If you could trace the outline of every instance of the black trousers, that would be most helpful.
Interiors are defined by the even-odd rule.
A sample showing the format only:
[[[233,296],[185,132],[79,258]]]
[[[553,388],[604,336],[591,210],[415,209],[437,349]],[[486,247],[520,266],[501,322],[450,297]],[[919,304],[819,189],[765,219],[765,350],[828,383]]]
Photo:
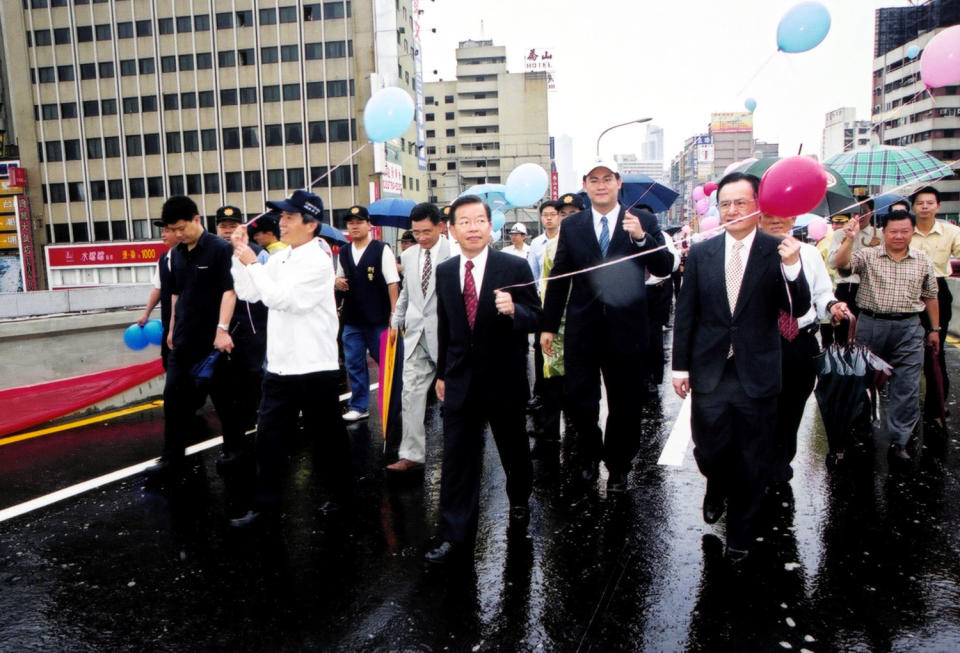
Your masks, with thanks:
[[[806,403],[814,388],[816,377],[816,363],[815,358],[820,351],[815,332],[801,332],[792,342],[781,338],[782,366],[782,389],[777,398],[776,439],[775,457],[771,469],[773,483],[790,481],[793,475],[791,464],[797,449],[797,434]]]
[[[555,376],[542,379],[541,390],[542,407],[540,411],[539,422],[543,440],[559,441],[560,437],[561,411],[562,411],[564,376]]]
[[[650,379],[658,386],[663,380],[663,372],[665,361],[663,334],[663,328],[669,321],[673,295],[672,281],[668,279],[655,285],[646,285],[649,321],[647,353],[646,357]]]
[[[195,412],[201,407],[209,395],[219,415],[227,414],[232,403],[232,386],[218,365],[210,382],[205,387],[198,387],[189,373],[192,368],[205,357],[174,348],[168,353],[166,377],[163,395],[164,401],[164,443],[162,461],[175,465],[181,464],[185,457],[185,447],[196,439]]]
[[[255,426],[263,375],[263,364],[265,356],[265,341],[256,337],[242,338],[234,338],[234,348],[230,354],[221,356],[220,368],[216,372],[229,381],[232,391],[217,407],[218,416],[221,422],[224,443],[222,451],[226,454],[242,452],[245,432]]]
[[[646,399],[646,363],[643,353],[632,354],[615,351],[611,346],[580,348],[568,339],[565,344],[564,407],[576,432],[577,447],[582,464],[591,466],[602,460],[611,472],[624,473],[629,471],[640,444],[641,429],[638,409]],[[599,410],[601,373],[606,390],[608,411],[605,433],[599,427]]]
[[[540,338],[541,332],[537,331],[534,335],[534,381],[532,394],[536,396],[542,395],[544,378],[543,373],[544,362],[543,355],[540,343]]]
[[[337,370],[298,375],[279,375],[268,372],[264,375],[256,442],[258,481],[255,503],[261,509],[275,508],[280,502],[291,440],[297,432],[298,415],[303,412],[305,434],[315,440],[318,467],[328,483],[336,500],[344,502],[352,496],[352,468],[349,438],[341,414],[338,392],[339,374]]]
[[[484,426],[489,422],[506,477],[506,492],[511,506],[527,506],[532,489],[532,467],[525,425],[525,402],[514,401],[505,406],[490,396],[489,389],[471,387],[465,404],[455,409],[445,406],[443,413],[444,437],[440,499],[442,533],[445,540],[460,543],[472,540],[476,533],[479,511],[479,500],[483,459]]]
[[[763,505],[764,490],[770,478],[769,469],[775,447],[776,405],[775,397],[751,398],[743,391],[732,357],[727,362],[719,384],[711,393],[693,393],[691,425],[695,459],[701,472],[706,477],[708,494],[727,497],[727,546],[746,551],[752,545],[758,529]]]
[[[952,295],[945,277],[937,277],[938,289],[939,323],[940,347],[937,356],[940,368],[944,399],[946,401],[949,395],[949,378],[947,372],[945,356],[945,346],[949,323],[952,317]],[[924,374],[927,389],[924,402],[924,417],[928,419],[935,419],[940,417],[938,398],[932,389],[935,382],[932,366],[927,363],[927,357],[924,357]],[[925,310],[920,315],[925,330],[929,331],[930,323]]]

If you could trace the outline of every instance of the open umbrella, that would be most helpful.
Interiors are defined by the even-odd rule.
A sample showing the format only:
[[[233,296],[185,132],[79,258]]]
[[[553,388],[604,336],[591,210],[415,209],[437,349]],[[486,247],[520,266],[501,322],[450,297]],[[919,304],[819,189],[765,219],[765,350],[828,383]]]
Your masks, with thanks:
[[[875,214],[879,216],[885,215],[889,212],[892,205],[899,202],[906,203],[909,208],[910,204],[908,199],[896,193],[885,193],[874,198]]]
[[[372,224],[382,226],[389,226],[407,229],[411,227],[410,213],[417,203],[413,200],[402,198],[385,198],[371,203],[367,208]]]
[[[328,224],[322,223],[318,235],[332,241],[338,246],[346,244],[349,242],[342,232]]]
[[[920,149],[878,145],[842,153],[827,159],[826,164],[837,170],[848,184],[856,186],[874,185],[879,186],[890,185],[899,186],[915,182],[936,180],[953,174],[952,168]]]
[[[667,211],[679,195],[676,191],[656,181],[652,178],[643,174],[625,174],[622,178],[622,185],[619,195],[619,202],[626,207],[630,207],[640,204],[650,205],[654,213]]]
[[[831,167],[823,166],[827,174],[827,191],[822,201],[810,213],[826,217],[842,212],[854,212],[858,209],[855,205],[857,201],[852,191],[839,172]],[[775,163],[781,159],[778,157],[771,157],[758,160],[749,159],[734,168],[730,171],[742,172],[760,177]]]

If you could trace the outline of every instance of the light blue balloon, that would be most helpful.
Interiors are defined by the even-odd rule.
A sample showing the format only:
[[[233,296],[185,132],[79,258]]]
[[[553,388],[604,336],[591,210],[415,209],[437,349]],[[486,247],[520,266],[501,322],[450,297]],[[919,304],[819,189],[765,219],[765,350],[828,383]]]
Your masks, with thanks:
[[[744,103],[745,108],[750,112],[753,113],[757,106],[757,101],[753,98],[747,98]]]
[[[163,327],[161,321],[155,319],[147,322],[143,328],[144,333],[149,343],[155,345],[161,345],[163,337]]]
[[[502,232],[499,230],[492,232],[492,241],[495,242],[500,241],[502,237]]]
[[[397,87],[388,87],[375,92],[364,107],[364,129],[368,138],[372,142],[384,142],[399,137],[406,131],[414,117],[414,101],[408,93]]]
[[[549,180],[546,171],[539,165],[532,163],[526,163],[520,165],[511,172],[507,179],[505,196],[510,205],[516,207],[529,206],[539,201],[547,191]]]
[[[506,218],[503,212],[499,211],[493,211],[491,219],[492,221],[492,227],[494,232],[500,232],[504,226]],[[495,239],[499,240],[499,236]]]
[[[921,52],[920,48],[916,45],[911,45],[906,51],[906,56],[910,59],[914,59],[918,57]]]
[[[831,23],[830,13],[825,6],[818,2],[803,2],[794,6],[782,17],[777,30],[777,39],[778,49],[784,52],[793,53],[805,52],[815,47],[823,41],[829,31]]]
[[[147,347],[149,342],[143,328],[136,324],[131,324],[125,331],[123,337],[124,342],[131,350],[141,350]]]
[[[717,206],[711,206],[707,212],[707,216],[714,217],[719,217],[719,212]]]

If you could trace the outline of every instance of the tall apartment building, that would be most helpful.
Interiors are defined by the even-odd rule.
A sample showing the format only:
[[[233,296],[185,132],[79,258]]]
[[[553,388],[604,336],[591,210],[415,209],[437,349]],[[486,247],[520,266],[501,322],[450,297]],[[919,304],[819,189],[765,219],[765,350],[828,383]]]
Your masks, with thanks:
[[[547,112],[547,76],[545,72],[508,73],[506,62],[506,49],[489,41],[461,41],[456,53],[456,80],[426,83],[424,103],[430,200],[441,204],[450,202],[469,186],[482,183],[505,183],[510,172],[521,163],[535,163],[550,171],[550,151]]]
[[[166,196],[190,194],[208,219],[224,204],[236,205],[248,216],[262,212],[266,199],[284,196],[330,172],[311,189],[323,198],[333,225],[340,226],[347,207],[383,194],[390,161],[403,194],[426,199],[425,161],[419,161],[416,125],[395,142],[366,148],[361,116],[366,99],[382,86],[399,86],[415,96],[419,79],[418,0],[329,1],[325,2],[230,0],[10,0],[0,5],[0,28],[3,34],[2,61],[10,98],[8,133],[14,135],[28,179],[36,242],[52,244],[141,240],[157,236],[150,220],[158,218]],[[142,281],[142,270],[102,272],[99,283]],[[67,274],[50,278],[51,286],[85,284],[96,277]]]
[[[838,154],[849,151],[864,148],[870,145],[873,123],[867,120],[857,120],[855,107],[842,107],[829,112],[825,115],[825,123],[822,135],[821,160],[825,160]]]
[[[887,145],[906,146],[922,150],[944,162],[952,162],[960,158],[960,86],[956,85],[926,91],[920,75],[920,57],[911,60],[907,55],[908,48],[915,45],[922,50],[934,36],[945,28],[960,22],[960,0],[931,0],[920,5],[877,9],[876,15],[876,36],[872,83],[872,120],[876,124],[880,142]],[[941,192],[941,216],[956,221],[960,215],[960,175],[956,174],[933,183]]]

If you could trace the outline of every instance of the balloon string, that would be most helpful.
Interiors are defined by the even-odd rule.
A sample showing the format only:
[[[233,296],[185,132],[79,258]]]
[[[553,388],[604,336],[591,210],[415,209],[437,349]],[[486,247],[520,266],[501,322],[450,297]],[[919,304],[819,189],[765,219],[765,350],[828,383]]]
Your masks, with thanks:
[[[763,70],[770,62],[779,52],[779,50],[776,50],[767,58],[747,81],[737,94],[738,96],[743,94],[747,89],[752,82],[756,79]]]
[[[654,248],[577,270],[527,282],[509,285],[496,289],[500,291],[534,285],[544,281],[567,278],[587,273],[655,253],[668,248],[666,244]],[[910,181],[886,191],[857,202],[828,215],[823,219],[828,220],[834,216],[847,213],[871,200],[884,194],[893,193],[897,191],[924,181],[929,176],[942,170],[952,170],[960,164],[960,159],[952,162],[945,163],[935,170],[920,175]],[[712,228],[693,235],[699,236],[701,240],[707,239],[724,231],[729,226],[761,214],[760,209],[749,214],[736,218]],[[798,232],[805,227],[795,226],[791,232]],[[676,247],[678,243],[676,238],[671,237]]]

